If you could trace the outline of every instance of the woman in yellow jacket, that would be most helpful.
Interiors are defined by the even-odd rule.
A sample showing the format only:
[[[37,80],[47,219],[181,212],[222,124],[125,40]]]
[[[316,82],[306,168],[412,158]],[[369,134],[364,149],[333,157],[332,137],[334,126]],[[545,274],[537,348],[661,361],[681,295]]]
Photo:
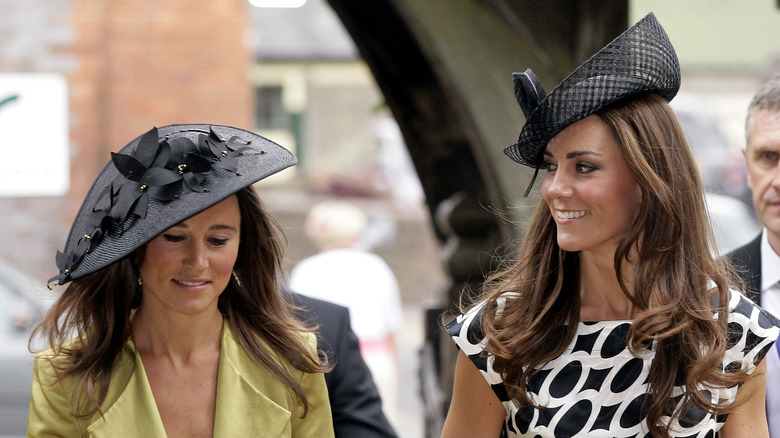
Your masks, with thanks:
[[[52,345],[35,360],[28,436],[159,437],[199,436],[306,437],[333,437],[332,421],[323,372],[326,366],[319,361],[314,334],[295,319],[277,287],[282,251],[278,227],[262,206],[251,184],[296,163],[293,155],[261,136],[234,127],[207,125],[175,125],[149,130],[115,154],[90,189],[71,229],[64,251],[57,254],[59,274],[50,280],[61,285],[70,283],[36,331]]]

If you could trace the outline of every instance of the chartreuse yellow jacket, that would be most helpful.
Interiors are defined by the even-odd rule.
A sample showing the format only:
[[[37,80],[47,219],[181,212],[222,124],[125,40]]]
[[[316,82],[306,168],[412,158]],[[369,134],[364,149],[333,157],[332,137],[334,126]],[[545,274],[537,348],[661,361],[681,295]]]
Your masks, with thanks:
[[[302,372],[283,362],[300,382],[309,402],[308,414],[302,419],[303,406],[285,385],[269,375],[248,357],[235,338],[229,324],[225,322],[223,326],[221,353],[219,363],[214,437],[334,437],[328,394],[323,374],[311,374]],[[66,379],[55,384],[52,365],[45,351],[35,360],[27,437],[166,437],[165,431],[139,354],[132,339],[129,339],[119,357],[102,408],[103,413],[80,419],[71,415],[71,396],[74,379]],[[309,347],[316,352],[316,338],[309,333]]]

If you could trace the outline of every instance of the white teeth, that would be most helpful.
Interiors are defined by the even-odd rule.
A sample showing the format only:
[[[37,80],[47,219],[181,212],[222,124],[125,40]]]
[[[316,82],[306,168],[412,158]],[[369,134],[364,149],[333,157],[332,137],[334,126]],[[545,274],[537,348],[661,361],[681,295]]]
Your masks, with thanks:
[[[191,282],[183,281],[179,281],[177,282],[185,286],[191,287],[195,286],[199,286],[205,284],[205,282]]]
[[[579,218],[584,216],[589,212],[585,211],[572,211],[566,212],[556,211],[558,218],[563,219],[570,219]]]

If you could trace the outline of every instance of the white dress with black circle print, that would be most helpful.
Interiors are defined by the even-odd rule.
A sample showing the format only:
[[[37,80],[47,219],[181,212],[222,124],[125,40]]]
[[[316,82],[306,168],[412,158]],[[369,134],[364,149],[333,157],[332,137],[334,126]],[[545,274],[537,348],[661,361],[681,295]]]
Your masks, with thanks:
[[[511,437],[645,437],[648,433],[645,418],[646,411],[641,408],[648,388],[647,380],[653,351],[649,350],[640,358],[630,354],[625,337],[632,321],[610,321],[579,323],[575,338],[561,355],[542,368],[529,382],[529,389],[532,396],[543,409],[528,407],[519,410],[508,397],[501,376],[492,369],[493,357],[481,355],[485,341],[480,325],[483,309],[481,304],[446,326],[458,346],[475,364],[503,404],[507,413],[502,436]],[[744,369],[752,373],[780,334],[780,321],[737,292],[732,291],[729,303],[729,342],[727,351],[722,363],[725,370]],[[715,416],[693,408],[683,419],[670,425],[671,437],[714,438],[724,422],[726,416]],[[734,399],[738,388],[732,387],[711,393],[712,399]],[[680,399],[685,388],[678,386],[673,393]]]

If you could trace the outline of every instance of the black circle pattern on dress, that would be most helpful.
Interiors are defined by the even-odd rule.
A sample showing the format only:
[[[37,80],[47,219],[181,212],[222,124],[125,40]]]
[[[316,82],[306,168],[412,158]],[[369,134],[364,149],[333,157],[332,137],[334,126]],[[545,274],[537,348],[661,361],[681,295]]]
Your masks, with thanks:
[[[529,381],[528,390],[535,402],[545,408],[539,409],[527,406],[519,410],[509,398],[500,375],[493,370],[493,356],[482,354],[486,343],[481,328],[484,307],[480,305],[458,317],[446,327],[458,346],[473,362],[501,401],[507,413],[502,437],[645,437],[648,433],[645,422],[649,368],[653,355],[651,350],[644,351],[640,358],[632,355],[626,344],[626,335],[630,327],[631,321],[609,321],[580,323],[575,337],[563,354],[540,369]],[[728,348],[722,364],[724,370],[746,369],[750,374],[773,344],[780,333],[780,321],[737,292],[732,291],[729,303],[729,325]],[[715,416],[691,407],[680,420],[668,425],[669,417],[663,417],[673,437],[714,437],[725,421],[726,416]],[[711,400],[723,399],[734,400],[737,388],[733,387],[710,392],[701,388],[702,394],[708,394]],[[674,401],[681,402],[684,387],[676,386]]]

